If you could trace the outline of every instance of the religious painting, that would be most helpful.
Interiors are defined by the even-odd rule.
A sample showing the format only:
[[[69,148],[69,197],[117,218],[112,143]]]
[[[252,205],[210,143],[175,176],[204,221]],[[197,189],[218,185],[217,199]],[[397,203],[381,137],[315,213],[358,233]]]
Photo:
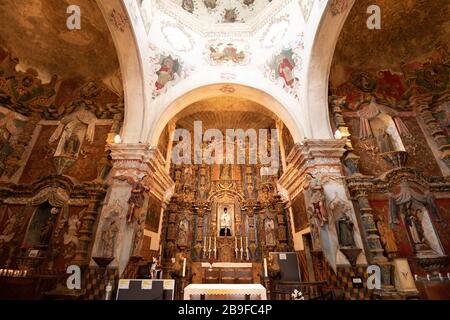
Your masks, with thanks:
[[[230,8],[224,10],[222,18],[222,22],[227,23],[244,22],[243,20],[239,21],[238,19],[239,15],[239,12],[237,8]]]
[[[193,0],[183,0],[182,3],[182,8],[186,11],[190,13],[193,13],[194,11],[194,4]]]
[[[217,0],[203,0],[203,2],[205,6],[207,9],[211,9],[211,10],[216,8],[217,6]]]
[[[291,48],[287,50],[283,50],[280,54],[276,56],[273,62],[272,67],[275,72],[276,79],[282,77],[286,86],[293,87],[294,81],[299,80],[295,77],[294,72],[295,62],[293,58],[293,52]]]
[[[169,55],[170,56],[160,56],[160,60],[159,62],[160,68],[156,73],[158,77],[155,83],[156,90],[160,90],[164,88],[168,82],[175,80],[175,75],[181,71],[181,67],[179,61],[173,58]]]
[[[300,85],[299,76],[302,66],[302,58],[301,58],[304,47],[304,41],[303,43],[304,35],[300,33],[296,38],[296,40],[291,43],[285,48],[275,53],[268,61],[265,67],[265,76],[277,85],[283,88],[286,93],[290,94],[299,100],[300,99],[299,95]]]
[[[146,221],[146,228],[153,232],[157,233],[159,230],[160,221],[161,213],[161,201],[154,196],[155,195],[150,194],[149,197],[147,210]]]
[[[239,50],[235,44],[231,43],[218,43],[216,44],[210,44],[208,49],[209,53],[209,59],[212,65],[216,65],[225,63],[230,62],[236,64],[243,64],[247,59],[247,54],[243,50]]]
[[[219,203],[217,206],[217,216],[218,236],[223,237],[231,236],[235,236],[234,231],[234,204],[230,203]]]

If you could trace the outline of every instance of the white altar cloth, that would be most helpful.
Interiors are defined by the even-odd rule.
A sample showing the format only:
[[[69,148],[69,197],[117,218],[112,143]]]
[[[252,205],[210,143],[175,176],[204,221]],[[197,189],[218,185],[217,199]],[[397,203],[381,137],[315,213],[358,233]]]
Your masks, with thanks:
[[[253,263],[242,263],[224,262],[216,262],[212,264],[212,268],[252,268]],[[201,265],[202,268],[210,268],[211,266],[211,264],[206,262],[202,262]]]
[[[250,295],[252,300],[267,300],[267,295],[266,288],[259,284],[191,284],[184,288],[184,300],[192,300],[193,296],[198,296],[198,298],[202,295],[208,296],[209,295],[215,296],[219,296],[219,299],[234,299],[242,299],[246,295]]]

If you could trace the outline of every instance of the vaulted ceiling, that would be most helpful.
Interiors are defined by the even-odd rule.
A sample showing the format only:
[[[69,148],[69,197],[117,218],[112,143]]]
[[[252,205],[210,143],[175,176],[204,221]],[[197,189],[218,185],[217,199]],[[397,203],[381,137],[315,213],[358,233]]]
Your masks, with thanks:
[[[345,65],[357,69],[374,69],[378,70],[385,68],[399,69],[402,62],[410,62],[432,51],[438,44],[449,40],[450,30],[450,0],[404,0],[400,1],[384,0],[357,0],[346,21],[338,42],[334,58],[334,64]],[[367,8],[372,5],[378,5],[381,10],[381,30],[369,30],[366,25],[368,17]]]
[[[114,73],[119,69],[119,65],[114,45],[107,26],[102,14],[94,0],[0,0],[0,46],[11,52],[13,56],[19,59],[21,69],[25,70],[29,68],[37,69],[42,80],[49,80],[54,73],[61,78],[77,77],[102,79]],[[66,23],[68,17],[67,8],[71,5],[77,5],[81,7],[81,30],[68,30]]]

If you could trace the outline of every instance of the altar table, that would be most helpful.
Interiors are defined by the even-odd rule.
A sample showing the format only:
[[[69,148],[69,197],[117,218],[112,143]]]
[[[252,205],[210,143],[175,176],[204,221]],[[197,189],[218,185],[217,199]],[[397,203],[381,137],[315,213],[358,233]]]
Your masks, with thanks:
[[[203,296],[206,300],[210,299],[231,300],[243,300],[248,297],[252,300],[267,300],[267,295],[266,288],[259,284],[191,284],[184,288],[184,300],[199,300]]]

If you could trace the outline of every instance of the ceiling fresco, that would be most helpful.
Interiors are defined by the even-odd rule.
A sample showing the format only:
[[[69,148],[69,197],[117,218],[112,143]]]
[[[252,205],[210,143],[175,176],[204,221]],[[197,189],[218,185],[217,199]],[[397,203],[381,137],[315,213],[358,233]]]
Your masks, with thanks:
[[[57,75],[61,78],[69,78],[78,77],[103,79],[113,74],[119,69],[119,65],[114,45],[104,18],[95,1],[89,0],[0,0],[0,28],[2,32],[0,36],[0,46],[4,48],[21,62],[19,68],[24,71],[29,68],[37,70],[41,79],[45,82],[50,81],[52,75]],[[66,21],[69,16],[66,12],[69,5],[78,5],[82,8],[81,17],[81,30],[67,30]]]
[[[272,0],[170,0],[203,22],[208,23],[245,23],[247,22],[264,10],[264,9]]]
[[[450,29],[450,2],[446,0],[435,0],[431,1],[421,0],[406,0],[402,1],[380,0],[358,0],[352,9],[338,41],[333,64],[339,64],[354,68],[374,69],[387,68],[399,70],[401,62],[409,62],[425,55],[432,51],[441,42],[448,41],[448,36]],[[366,11],[370,5],[378,5],[381,10],[381,30],[369,30],[365,24],[369,16]]]

